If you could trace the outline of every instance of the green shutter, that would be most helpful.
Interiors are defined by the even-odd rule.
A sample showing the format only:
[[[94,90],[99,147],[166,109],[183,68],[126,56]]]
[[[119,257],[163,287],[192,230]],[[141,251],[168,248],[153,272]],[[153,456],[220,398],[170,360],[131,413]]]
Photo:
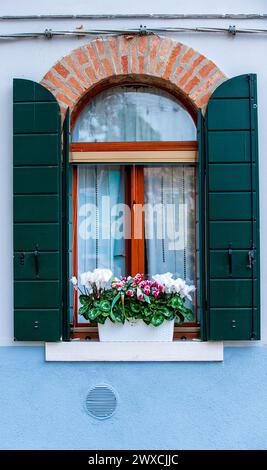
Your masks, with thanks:
[[[62,336],[62,209],[61,130],[60,111],[57,101],[49,91],[39,84],[28,80],[20,79],[14,79],[14,107],[13,114],[14,132],[13,151],[14,173],[13,185],[14,189],[14,334],[15,340],[26,341],[58,341]]]
[[[205,118],[205,138],[206,219],[206,290],[207,338],[213,340],[239,340],[260,339],[259,244],[258,166],[257,143],[257,111],[256,76],[251,74],[231,78],[216,89],[209,101]]]
[[[71,208],[72,202],[71,194],[68,193],[71,188],[70,179],[71,181],[71,169],[69,163],[69,151],[70,129],[70,114],[68,108],[63,125],[63,134],[62,138],[63,146],[63,156],[62,160],[63,164],[62,179],[62,188],[64,196],[62,202],[62,222],[63,226],[62,235],[63,239],[61,244],[64,248],[64,254],[62,260],[62,270],[65,281],[62,286],[63,292],[62,291],[63,305],[63,327],[62,338],[65,342],[70,340],[70,324],[71,320],[70,317],[71,313],[70,304],[70,284],[68,281],[70,278],[70,269],[69,267],[71,259],[70,246],[69,240],[72,227],[70,223],[70,215],[69,213]]]
[[[198,316],[200,320],[201,338],[206,341],[207,338],[206,297],[206,283],[205,279],[206,273],[206,250],[205,227],[205,188],[206,184],[205,179],[205,144],[204,123],[204,119],[200,108],[198,111],[198,149],[199,161],[197,187],[197,225],[196,229],[197,237],[197,259],[198,273],[197,277],[198,283]]]

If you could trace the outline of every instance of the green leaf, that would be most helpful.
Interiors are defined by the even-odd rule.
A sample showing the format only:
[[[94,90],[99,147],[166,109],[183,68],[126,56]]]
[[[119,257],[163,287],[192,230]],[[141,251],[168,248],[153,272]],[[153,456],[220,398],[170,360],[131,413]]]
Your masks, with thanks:
[[[184,307],[184,302],[182,298],[180,296],[176,295],[172,297],[168,303],[170,306],[176,309],[179,309]]]
[[[153,315],[151,319],[151,324],[156,327],[161,325],[163,323],[164,319],[163,315]]]
[[[79,302],[80,300],[81,305],[85,305],[89,303],[90,303],[89,297],[86,295],[81,294],[79,297]]]
[[[99,306],[100,310],[106,313],[106,312],[109,313],[110,311],[110,305],[109,301],[105,300],[101,300],[99,304]]]
[[[148,303],[150,304],[150,300],[149,296],[148,296],[144,294],[144,300]]]
[[[113,317],[115,322],[124,323],[125,319],[125,318],[121,312],[117,309],[116,310],[112,312]]]
[[[151,315],[151,311],[150,308],[146,307],[145,307],[143,312],[144,312],[145,317],[147,317]]]
[[[101,316],[101,311],[96,308],[93,308],[88,311],[88,316],[91,321],[94,321],[100,314]]]
[[[139,313],[141,308],[140,304],[139,304],[132,302],[130,304],[130,310],[134,313]]]
[[[83,316],[87,314],[90,308],[90,305],[86,304],[79,308],[79,314]]]
[[[114,298],[111,305],[111,310],[112,312],[113,308],[117,302],[120,298],[121,296],[120,291]]]
[[[98,322],[96,323],[104,324],[106,320],[106,317],[104,317],[101,315],[99,315],[96,320]]]

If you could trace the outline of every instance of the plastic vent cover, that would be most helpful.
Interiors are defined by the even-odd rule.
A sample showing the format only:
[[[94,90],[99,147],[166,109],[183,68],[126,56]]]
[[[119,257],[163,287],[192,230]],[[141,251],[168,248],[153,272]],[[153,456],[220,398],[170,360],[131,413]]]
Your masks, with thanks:
[[[86,409],[89,415],[97,419],[106,419],[111,417],[115,412],[117,405],[118,400],[116,395],[114,391],[111,387],[104,385],[99,385],[92,388],[88,393],[86,399]]]

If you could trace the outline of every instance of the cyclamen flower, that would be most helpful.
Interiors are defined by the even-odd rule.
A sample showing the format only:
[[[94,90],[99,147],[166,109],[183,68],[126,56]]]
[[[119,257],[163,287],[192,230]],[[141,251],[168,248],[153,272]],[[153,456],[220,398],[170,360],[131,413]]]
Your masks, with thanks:
[[[135,279],[137,283],[141,282],[143,279],[143,275],[139,273],[135,275],[134,279]]]
[[[134,295],[134,291],[129,289],[126,291],[126,295],[130,297],[133,297]]]
[[[144,297],[142,293],[139,293],[137,296],[138,300],[143,300],[143,296]]]
[[[145,295],[149,295],[150,293],[150,286],[149,288],[148,286],[144,288],[144,293]]]
[[[152,295],[153,295],[154,298],[157,298],[159,295],[159,291],[158,290],[154,290]]]
[[[72,278],[70,280],[73,285],[73,286],[77,286],[78,282],[77,278],[74,276],[72,276]]]

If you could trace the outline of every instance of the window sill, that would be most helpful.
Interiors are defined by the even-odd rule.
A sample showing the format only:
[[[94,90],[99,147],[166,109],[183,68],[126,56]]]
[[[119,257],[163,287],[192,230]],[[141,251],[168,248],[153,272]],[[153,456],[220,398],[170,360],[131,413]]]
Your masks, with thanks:
[[[169,361],[176,362],[197,361],[195,362],[206,361],[223,361],[223,342],[179,341],[169,342],[125,342],[71,341],[69,342],[45,343],[45,355],[46,361],[91,362],[97,362],[101,361],[106,362],[146,362],[144,361],[154,362]]]

